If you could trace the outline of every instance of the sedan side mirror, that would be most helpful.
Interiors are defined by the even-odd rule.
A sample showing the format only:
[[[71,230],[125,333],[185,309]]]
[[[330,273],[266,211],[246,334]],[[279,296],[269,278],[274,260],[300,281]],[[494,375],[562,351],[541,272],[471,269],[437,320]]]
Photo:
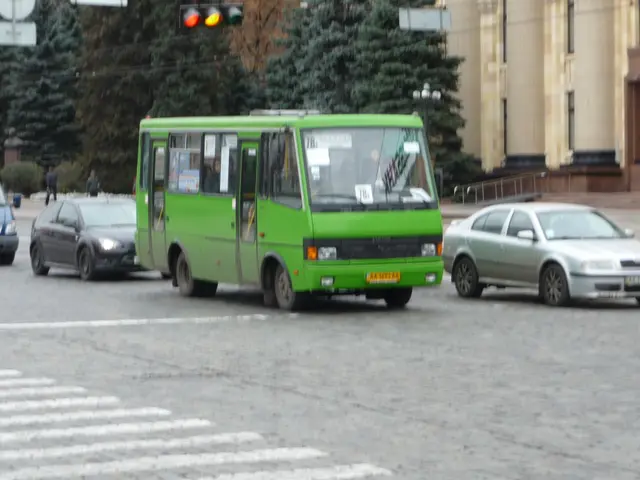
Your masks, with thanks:
[[[517,232],[517,238],[524,240],[535,241],[536,239],[535,233],[531,230],[522,230]]]
[[[635,232],[631,229],[626,229],[625,228],[624,233],[627,238],[634,238],[635,236]]]

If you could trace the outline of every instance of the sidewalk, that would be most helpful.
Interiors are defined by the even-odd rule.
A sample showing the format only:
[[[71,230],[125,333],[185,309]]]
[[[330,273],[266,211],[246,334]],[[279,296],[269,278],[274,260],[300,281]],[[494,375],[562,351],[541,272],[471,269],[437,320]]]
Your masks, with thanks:
[[[31,220],[35,219],[45,206],[43,201],[27,199],[23,198],[20,208],[13,208],[16,220]]]

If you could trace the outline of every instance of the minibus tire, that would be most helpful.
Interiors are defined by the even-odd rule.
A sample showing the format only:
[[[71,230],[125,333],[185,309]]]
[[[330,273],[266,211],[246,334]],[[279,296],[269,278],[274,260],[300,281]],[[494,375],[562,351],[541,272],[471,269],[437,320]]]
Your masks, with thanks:
[[[406,307],[412,296],[412,287],[403,287],[401,288],[396,288],[390,289],[384,294],[384,299],[389,309],[401,309]]]
[[[277,303],[280,309],[290,311],[295,311],[303,309],[308,304],[309,296],[302,292],[297,292],[293,291],[291,279],[287,270],[280,264],[278,265],[274,270],[274,274],[272,286],[274,290]]]
[[[176,262],[175,273],[179,291],[182,296],[189,297],[203,297],[214,296],[217,290],[218,282],[210,282],[194,279],[192,276],[191,269],[185,254],[181,252]]]

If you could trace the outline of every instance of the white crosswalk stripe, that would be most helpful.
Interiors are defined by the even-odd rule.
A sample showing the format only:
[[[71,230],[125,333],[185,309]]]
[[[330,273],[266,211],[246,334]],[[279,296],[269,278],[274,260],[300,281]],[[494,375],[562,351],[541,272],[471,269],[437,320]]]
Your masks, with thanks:
[[[88,392],[84,387],[57,385],[57,381],[46,378],[25,378],[18,370],[0,370],[0,480],[76,479],[110,475],[119,479],[136,478],[179,470],[182,479],[187,471],[192,471],[191,480],[343,480],[393,476],[391,471],[369,463],[332,465],[329,454],[308,446],[275,447],[257,432],[209,432],[216,425],[211,421],[199,418],[174,418],[169,410],[156,407],[125,408],[119,398],[112,396],[72,396]],[[291,464],[291,469],[283,468],[283,464]],[[202,477],[203,467],[209,476]]]

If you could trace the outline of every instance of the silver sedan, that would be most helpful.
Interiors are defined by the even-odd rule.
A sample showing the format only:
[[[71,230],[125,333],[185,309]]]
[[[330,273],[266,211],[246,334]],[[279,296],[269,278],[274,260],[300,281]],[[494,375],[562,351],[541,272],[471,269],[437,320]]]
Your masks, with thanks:
[[[621,228],[596,209],[583,205],[539,203],[515,203],[490,206],[459,222],[454,222],[444,234],[443,257],[445,270],[450,274],[459,295],[466,298],[479,297],[485,288],[491,286],[499,287],[537,288],[541,299],[548,305],[563,306],[570,304],[571,299],[625,298],[633,296],[640,305],[640,242],[634,239],[634,232]]]

